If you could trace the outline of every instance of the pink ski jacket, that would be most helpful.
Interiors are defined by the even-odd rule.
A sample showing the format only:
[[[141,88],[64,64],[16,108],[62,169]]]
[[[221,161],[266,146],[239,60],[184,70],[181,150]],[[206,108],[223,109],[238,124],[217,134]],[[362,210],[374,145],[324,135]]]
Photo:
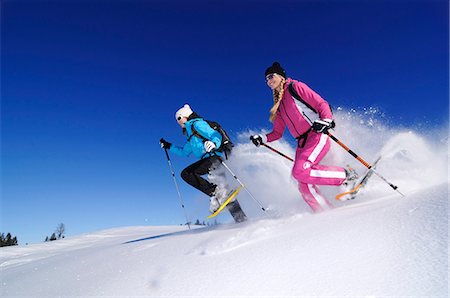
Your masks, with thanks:
[[[284,87],[284,93],[273,124],[273,128],[272,132],[266,135],[268,143],[281,138],[287,125],[290,132],[294,138],[297,138],[309,131],[313,122],[317,119],[332,119],[332,113],[329,105],[323,98],[304,83],[288,78]],[[303,99],[304,103],[294,98],[289,92],[288,87],[291,82],[293,82],[293,86],[299,96]],[[311,107],[318,113],[316,113],[309,107]]]

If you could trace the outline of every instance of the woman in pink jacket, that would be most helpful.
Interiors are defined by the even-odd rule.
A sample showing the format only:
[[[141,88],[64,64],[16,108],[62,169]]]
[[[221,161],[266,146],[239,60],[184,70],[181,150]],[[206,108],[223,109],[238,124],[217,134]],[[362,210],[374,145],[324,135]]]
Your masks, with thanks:
[[[292,174],[299,184],[299,189],[304,199],[314,212],[318,212],[332,208],[331,204],[320,192],[317,185],[348,185],[357,178],[356,172],[336,166],[328,166],[319,164],[330,149],[330,141],[328,136],[322,132],[335,126],[331,109],[328,103],[318,94],[303,83],[286,77],[285,71],[278,62],[274,62],[265,72],[266,82],[273,91],[274,104],[270,111],[270,120],[273,124],[273,131],[265,135],[256,135],[249,137],[257,147],[263,143],[275,141],[281,138],[286,127],[298,142]]]

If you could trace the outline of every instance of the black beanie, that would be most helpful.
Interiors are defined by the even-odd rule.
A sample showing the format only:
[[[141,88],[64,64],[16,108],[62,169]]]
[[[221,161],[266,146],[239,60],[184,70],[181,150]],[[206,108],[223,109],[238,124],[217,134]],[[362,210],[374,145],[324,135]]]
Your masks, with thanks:
[[[285,78],[286,80],[286,73],[284,69],[281,66],[279,62],[274,62],[270,67],[266,69],[265,73],[265,77],[269,74],[274,73],[278,74]]]

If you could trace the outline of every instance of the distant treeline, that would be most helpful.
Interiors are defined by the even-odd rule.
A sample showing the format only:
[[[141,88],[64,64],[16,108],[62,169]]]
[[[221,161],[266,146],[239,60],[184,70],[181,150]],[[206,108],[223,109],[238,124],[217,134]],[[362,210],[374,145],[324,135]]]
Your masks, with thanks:
[[[66,229],[64,223],[60,223],[57,227],[55,232],[49,237],[48,236],[45,238],[45,242],[51,241],[55,241],[56,240],[65,238],[64,234]]]
[[[1,247],[18,245],[18,242],[17,237],[13,237],[10,232],[6,234],[6,237],[4,233],[1,233],[0,246]],[[57,227],[55,232],[49,237],[47,236],[45,239],[46,243],[48,241],[52,241],[65,238],[64,234],[66,229],[64,224],[60,223]]]
[[[18,243],[17,237],[12,237],[11,233],[7,233],[6,237],[3,232],[2,234],[1,232],[0,247],[10,246],[14,246],[19,244]]]

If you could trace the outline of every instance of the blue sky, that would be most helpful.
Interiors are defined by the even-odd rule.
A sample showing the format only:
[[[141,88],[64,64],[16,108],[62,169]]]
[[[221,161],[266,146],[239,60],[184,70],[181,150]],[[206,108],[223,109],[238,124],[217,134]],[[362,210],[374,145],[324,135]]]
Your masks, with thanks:
[[[53,232],[59,222],[66,223],[68,235],[117,226],[175,224],[183,223],[183,216],[164,154],[157,143],[161,137],[181,145],[184,140],[174,119],[174,112],[186,102],[201,115],[219,121],[232,135],[247,129],[269,128],[268,111],[271,106],[271,93],[264,81],[264,70],[274,61],[280,61],[289,76],[307,83],[333,105],[349,108],[379,106],[393,126],[419,127],[436,127],[448,125],[448,1],[137,1],[7,1],[1,3],[2,185],[1,232],[10,232],[18,237],[21,244],[40,241]],[[195,159],[172,157],[177,173]],[[199,195],[178,179],[181,189],[188,202],[190,197]]]

